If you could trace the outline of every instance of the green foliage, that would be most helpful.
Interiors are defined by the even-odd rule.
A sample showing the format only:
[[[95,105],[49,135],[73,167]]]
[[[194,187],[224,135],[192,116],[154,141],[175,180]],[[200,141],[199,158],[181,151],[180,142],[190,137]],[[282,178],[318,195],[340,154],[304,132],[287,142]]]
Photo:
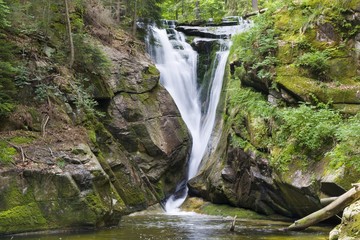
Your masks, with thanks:
[[[359,146],[360,140],[360,114],[357,115],[348,119],[347,121],[340,125],[335,134],[336,138],[339,142],[332,151],[327,154],[331,157],[331,163],[333,167],[337,167],[345,165],[356,170],[360,173],[360,150]]]
[[[95,75],[96,76],[106,78],[110,75],[111,62],[101,50],[92,42],[90,38],[83,34],[76,34],[74,37],[74,43],[76,50],[75,58],[74,67],[77,71],[84,74],[90,78]]]
[[[304,54],[297,60],[296,65],[310,70],[311,73],[315,75],[325,75],[327,70],[329,69],[329,65],[327,62],[329,58],[326,52],[323,52],[318,51],[314,52],[309,52]]]
[[[230,108],[236,108],[241,107],[241,112],[245,113],[250,114],[257,117],[270,118],[273,114],[274,108],[265,100],[264,96],[257,92],[252,91],[251,89],[239,88],[239,82],[233,80],[230,81],[228,90],[229,94],[229,104]]]
[[[162,17],[166,19],[174,19],[178,20],[182,22],[190,22],[196,20],[207,20],[212,17],[215,21],[220,21],[223,16],[224,16],[226,12],[224,7],[225,5],[223,0],[166,0],[161,4],[162,13]],[[197,10],[200,15],[200,19],[197,19],[196,14]],[[198,11],[196,8],[196,2],[199,1]]]
[[[237,58],[242,60],[244,66],[246,71],[250,71],[250,70],[256,74],[258,78],[266,80],[272,80],[275,75],[275,67],[278,62],[275,56],[278,46],[277,36],[273,28],[273,23],[267,14],[263,14],[255,19],[256,25],[249,30],[239,35],[233,36],[233,44],[231,50],[231,55]]]
[[[73,86],[75,93],[75,100],[74,102],[76,107],[78,111],[82,111],[86,114],[87,120],[97,117],[101,117],[104,116],[102,112],[97,111],[95,107],[99,104],[91,97],[91,92],[93,91],[92,86],[91,86],[87,88],[84,87],[84,82],[88,81],[86,80],[88,79],[81,79],[76,81],[75,81]]]
[[[280,146],[286,146],[290,141],[302,148],[312,151],[316,150],[328,144],[332,144],[334,140],[334,136],[339,123],[342,121],[339,113],[326,107],[317,108],[313,106],[309,106],[304,103],[297,108],[287,108],[278,112],[281,124],[277,136],[277,141]]]
[[[10,12],[8,7],[6,3],[2,0],[0,0],[0,31],[10,26],[10,24],[7,18],[7,17],[9,13]]]
[[[0,116],[4,116],[11,112],[14,108],[14,101],[13,99],[16,93],[16,87],[13,81],[14,76],[17,74],[18,70],[16,66],[15,60],[13,56],[15,51],[15,47],[11,42],[6,39],[6,35],[0,35]],[[0,1],[0,8],[2,7]]]

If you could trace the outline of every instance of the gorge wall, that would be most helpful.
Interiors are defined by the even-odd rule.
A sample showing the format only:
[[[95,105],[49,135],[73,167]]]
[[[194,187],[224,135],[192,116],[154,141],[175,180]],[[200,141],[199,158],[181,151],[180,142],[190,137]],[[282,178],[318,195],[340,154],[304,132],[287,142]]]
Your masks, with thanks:
[[[188,131],[181,118],[176,106],[168,93],[159,83],[159,73],[146,53],[145,45],[120,29],[108,29],[98,26],[99,22],[94,21],[87,26],[89,30],[86,37],[89,49],[85,52],[94,62],[93,68],[84,72],[88,78],[81,83],[77,79],[79,73],[88,63],[76,59],[74,69],[58,64],[53,60],[54,54],[61,51],[60,47],[46,38],[37,38],[32,35],[7,33],[6,37],[13,44],[24,48],[27,71],[23,74],[37,73],[37,77],[48,86],[45,99],[41,101],[36,98],[38,86],[26,78],[17,95],[18,102],[13,112],[7,116],[2,116],[0,142],[0,235],[23,232],[58,229],[94,228],[104,226],[116,225],[122,215],[145,209],[158,202],[174,192],[176,185],[184,177],[190,142]],[[81,50],[77,50],[78,57],[82,56]]]
[[[339,137],[346,128],[359,133],[359,116],[358,112],[360,86],[358,80],[360,70],[358,42],[359,28],[359,4],[354,1],[349,1],[339,6],[334,6],[333,2],[299,1],[279,6],[269,6],[268,12],[256,18],[254,27],[246,33],[233,38],[234,43],[230,57],[228,71],[228,81],[225,87],[226,97],[223,115],[214,134],[214,144],[209,147],[212,151],[205,160],[199,174],[189,182],[190,194],[201,197],[216,203],[223,203],[251,209],[264,214],[278,213],[290,217],[299,217],[304,216],[322,207],[321,198],[338,196],[350,188],[352,182],[359,182],[360,172],[356,166],[360,155],[355,142],[359,142],[359,137],[351,134],[346,139]],[[346,144],[347,152],[339,152]],[[348,23],[347,28],[339,23]],[[309,15],[315,19],[309,21]]]

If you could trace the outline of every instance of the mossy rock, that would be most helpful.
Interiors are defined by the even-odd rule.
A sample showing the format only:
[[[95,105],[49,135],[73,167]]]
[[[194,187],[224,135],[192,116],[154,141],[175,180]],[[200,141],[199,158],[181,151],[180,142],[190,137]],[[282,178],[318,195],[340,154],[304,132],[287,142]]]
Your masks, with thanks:
[[[14,233],[31,231],[38,230],[43,230],[48,228],[47,220],[46,220],[43,215],[36,202],[33,202],[28,204],[14,207],[6,211],[0,212],[0,234],[7,234]]]
[[[301,9],[299,8],[292,8],[290,11],[288,6],[284,8],[276,14],[274,15],[275,25],[274,25],[276,30],[281,32],[285,36],[289,35],[289,36],[293,35],[297,32],[305,25],[308,20],[308,17],[303,14]]]
[[[360,112],[360,104],[332,104],[333,108],[338,110],[343,113],[346,114],[354,115]]]
[[[360,103],[360,99],[357,95],[360,90],[360,85],[346,84],[326,83],[304,76],[295,66],[291,65],[283,66],[277,68],[277,76],[275,81],[280,84],[286,89],[290,92],[294,94],[303,101],[311,102],[313,97],[315,97],[322,102],[327,103],[332,102],[337,104],[342,103],[342,104],[349,103]]]
[[[234,207],[233,207],[229,205],[219,204],[215,204],[208,202],[207,202],[200,198],[191,197],[186,200],[182,207],[182,209],[186,210],[187,211],[191,211],[202,214],[222,216],[228,216],[233,217],[237,216],[237,218],[242,219],[269,219],[269,216],[262,215],[250,210]]]
[[[97,99],[111,99],[114,95],[114,94],[111,89],[108,85],[106,79],[105,81],[102,77],[95,75],[93,75],[90,82],[94,87],[93,93],[92,93],[94,98]]]
[[[333,81],[337,81],[341,83],[346,84],[356,85],[360,86],[360,84],[353,81],[352,79],[357,76],[358,76],[357,69],[357,64],[354,58],[350,57],[347,57],[343,58],[335,58],[328,61],[329,67],[328,75]],[[338,53],[333,53],[336,54]]]

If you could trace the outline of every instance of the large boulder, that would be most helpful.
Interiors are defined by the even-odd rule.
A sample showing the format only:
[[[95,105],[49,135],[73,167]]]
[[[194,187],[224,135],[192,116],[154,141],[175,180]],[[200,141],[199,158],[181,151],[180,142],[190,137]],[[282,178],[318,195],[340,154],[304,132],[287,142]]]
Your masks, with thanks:
[[[360,201],[357,201],[345,209],[343,213],[341,224],[339,225],[330,232],[329,237],[330,240],[355,240],[360,238]]]

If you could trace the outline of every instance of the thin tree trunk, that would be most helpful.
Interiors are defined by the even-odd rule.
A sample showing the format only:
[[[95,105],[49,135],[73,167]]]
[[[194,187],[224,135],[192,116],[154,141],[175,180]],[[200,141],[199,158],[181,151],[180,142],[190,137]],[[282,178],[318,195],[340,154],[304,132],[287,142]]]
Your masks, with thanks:
[[[121,7],[121,3],[120,0],[117,0],[116,5],[117,3],[116,8],[116,19],[117,23],[120,23]]]
[[[195,7],[195,9],[196,19],[200,19],[200,8],[199,3],[200,5],[199,0],[197,0],[195,4],[196,4]]]
[[[137,24],[136,26],[137,16],[137,1],[139,0],[134,0],[134,7],[133,20],[133,24],[132,35],[135,36],[136,34]]]
[[[335,215],[340,212],[346,207],[355,201],[360,199],[360,185],[353,185],[355,186],[345,193],[337,198],[337,199],[325,207],[301,219],[296,221],[291,225],[284,230],[296,231],[303,230],[309,227],[327,219]]]
[[[184,0],[180,0],[182,1],[182,15],[184,18]]]
[[[252,0],[252,5],[253,11],[258,11],[258,0]]]
[[[69,66],[71,69],[74,63],[74,55],[75,57],[74,49],[74,45],[72,35],[71,24],[70,20],[69,9],[68,0],[64,0],[65,4],[66,23],[67,24],[68,36],[69,38],[70,54]]]

